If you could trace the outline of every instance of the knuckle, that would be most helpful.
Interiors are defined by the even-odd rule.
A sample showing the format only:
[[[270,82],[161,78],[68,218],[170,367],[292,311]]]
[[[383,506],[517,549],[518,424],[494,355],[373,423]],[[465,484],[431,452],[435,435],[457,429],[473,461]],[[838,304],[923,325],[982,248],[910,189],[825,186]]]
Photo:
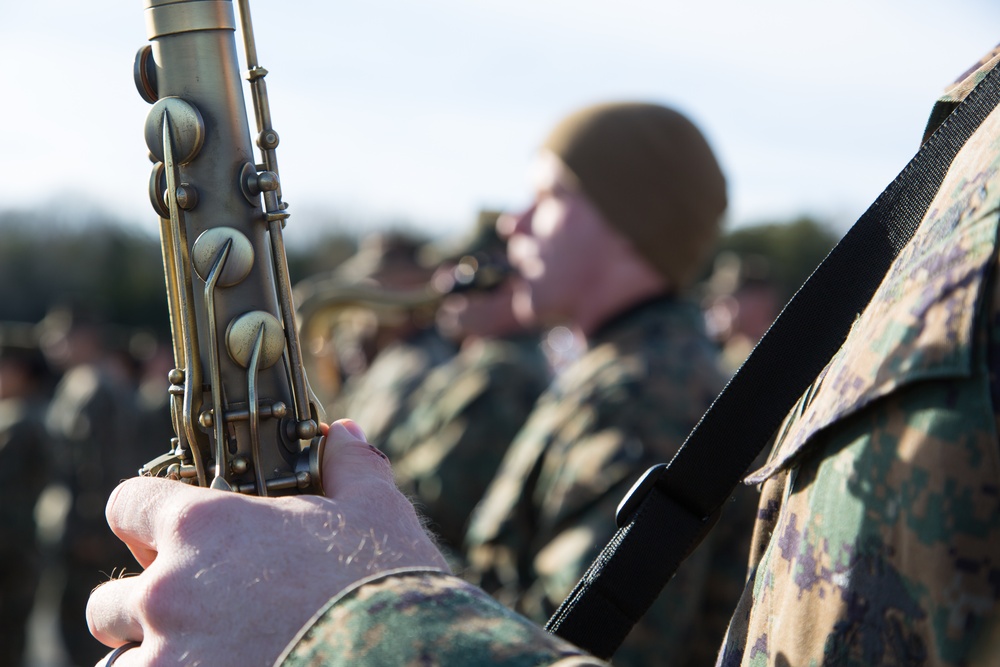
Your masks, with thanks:
[[[199,584],[191,569],[185,562],[165,570],[155,570],[147,573],[156,576],[143,576],[141,585],[136,587],[129,602],[146,630],[149,641],[144,644],[155,653],[165,647],[157,647],[155,640],[163,629],[169,628],[172,635],[182,636],[197,632],[204,619],[199,619],[196,610],[203,607],[204,601],[198,598],[205,593],[198,589]]]
[[[152,626],[159,626],[168,624],[171,620],[183,615],[176,594],[176,585],[171,576],[143,577],[142,583],[135,588],[130,605],[137,610],[139,616]]]
[[[149,667],[166,667],[170,666],[174,667],[179,663],[176,657],[171,658],[168,653],[163,643],[155,640],[147,640],[142,643],[142,648],[145,660],[145,664]]]

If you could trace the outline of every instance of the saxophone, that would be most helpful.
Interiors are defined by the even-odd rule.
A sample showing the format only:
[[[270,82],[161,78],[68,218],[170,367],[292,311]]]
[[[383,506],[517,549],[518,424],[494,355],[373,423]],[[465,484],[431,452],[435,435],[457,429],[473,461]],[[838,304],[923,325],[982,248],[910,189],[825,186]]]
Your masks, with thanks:
[[[323,492],[319,464],[325,441],[319,430],[320,412],[304,370],[282,233],[289,214],[282,198],[275,150],[280,140],[271,125],[264,68],[258,65],[248,1],[239,0],[239,16],[262,161],[258,164],[252,147],[236,48],[237,19],[232,0],[144,0],[148,43],[137,52],[133,74],[140,95],[152,105],[144,125],[145,138],[153,166],[149,184],[150,202],[158,215],[175,367],[169,374],[170,407],[175,434],[169,452],[144,465],[140,472],[213,488],[263,496]]]

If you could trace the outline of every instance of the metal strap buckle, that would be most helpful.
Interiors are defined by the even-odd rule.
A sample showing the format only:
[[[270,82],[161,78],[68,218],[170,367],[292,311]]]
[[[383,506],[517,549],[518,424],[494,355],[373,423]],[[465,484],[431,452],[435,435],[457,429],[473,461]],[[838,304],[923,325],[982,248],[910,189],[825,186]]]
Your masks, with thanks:
[[[616,511],[616,525],[620,528],[627,524],[655,485],[661,478],[668,466],[666,462],[651,467],[636,481],[619,504]]]

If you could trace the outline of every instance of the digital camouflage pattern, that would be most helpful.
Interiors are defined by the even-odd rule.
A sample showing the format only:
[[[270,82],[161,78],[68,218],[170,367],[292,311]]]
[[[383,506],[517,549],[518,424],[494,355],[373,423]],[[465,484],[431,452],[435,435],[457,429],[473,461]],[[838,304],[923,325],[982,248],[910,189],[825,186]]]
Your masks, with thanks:
[[[904,249],[843,346],[780,428],[770,461],[747,480],[763,484],[750,581],[731,628],[721,665],[942,665],[965,665],[989,618],[1000,611],[1000,446],[997,427],[997,372],[1000,368],[1000,291],[996,290],[996,241],[1000,212],[1000,111],[994,111],[959,154],[912,242]]]
[[[525,335],[519,337],[478,339],[463,346],[458,355],[434,369],[412,395],[408,417],[389,435],[382,448],[392,461],[397,483],[429,520],[430,526],[454,557],[460,552],[469,516],[494,476],[508,447],[550,380],[548,366],[537,335]]]
[[[993,67],[995,58],[1000,54],[1000,44],[974,64],[951,85],[946,90],[934,105],[925,130],[923,141],[927,140],[930,135],[982,80]]]
[[[532,667],[544,665],[563,667],[586,667],[605,664],[587,656],[579,649],[546,633],[536,625],[499,605],[481,590],[457,578],[437,572],[406,571],[360,584],[334,599],[290,647],[279,663],[285,667],[355,667],[359,665],[389,665],[403,667],[465,667],[482,664],[510,667]]]
[[[650,466],[670,459],[724,384],[717,349],[705,336],[699,311],[689,303],[669,298],[648,302],[610,322],[590,340],[590,350],[562,373],[542,397],[508,452],[502,466],[473,517],[467,537],[468,578],[512,608],[538,622],[544,622],[573,587],[602,546],[615,532],[614,510],[630,486]],[[754,505],[743,505],[746,517],[743,544],[709,545],[685,565],[670,593],[662,597],[616,656],[620,664],[648,664],[646,656],[656,653],[674,655],[677,665],[710,663],[718,650],[732,608],[742,591]],[[724,597],[718,614],[713,599],[717,594]]]
[[[370,367],[362,374],[349,378],[328,412],[328,421],[348,416],[362,428],[369,442],[378,447],[383,447],[388,436],[407,414],[409,397],[431,370],[453,357],[456,352],[454,345],[446,340],[432,328],[421,330],[406,338],[392,342],[376,356]]]

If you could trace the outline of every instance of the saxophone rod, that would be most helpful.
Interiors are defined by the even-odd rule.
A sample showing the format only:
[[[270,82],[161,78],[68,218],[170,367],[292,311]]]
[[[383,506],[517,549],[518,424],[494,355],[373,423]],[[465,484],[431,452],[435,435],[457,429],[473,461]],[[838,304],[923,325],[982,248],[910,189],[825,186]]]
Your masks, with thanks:
[[[305,440],[315,436],[314,429],[307,424],[312,421],[301,347],[297,335],[298,330],[282,232],[284,221],[288,217],[287,206],[281,201],[280,178],[275,150],[279,142],[278,134],[273,130],[265,79],[268,71],[259,65],[249,5],[249,0],[239,0],[238,5],[252,99],[258,131],[258,143],[264,162],[265,169],[276,175],[275,188],[263,192],[265,211],[271,243],[271,252],[277,284],[277,293],[287,345],[289,360],[287,366],[290,374],[293,403],[301,431],[298,435]]]

